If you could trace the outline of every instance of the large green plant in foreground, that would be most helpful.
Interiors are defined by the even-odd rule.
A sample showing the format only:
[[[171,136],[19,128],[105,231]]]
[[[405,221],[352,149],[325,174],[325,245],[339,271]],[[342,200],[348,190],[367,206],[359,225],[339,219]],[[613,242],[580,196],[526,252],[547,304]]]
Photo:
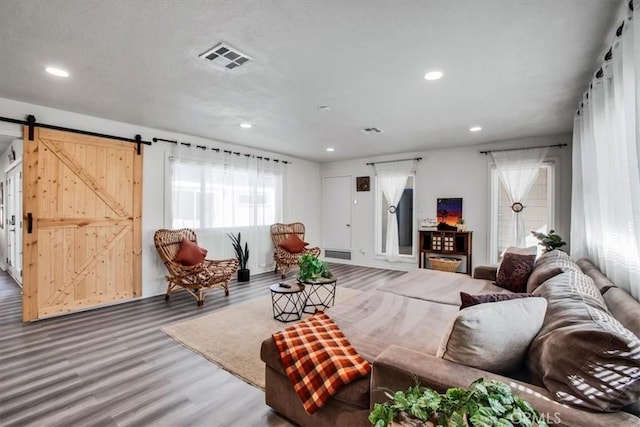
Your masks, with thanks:
[[[481,378],[473,382],[468,390],[463,388],[451,388],[442,394],[428,388],[421,387],[417,381],[415,386],[409,388],[406,392],[400,391],[394,393],[384,392],[392,400],[382,404],[376,403],[369,417],[369,421],[376,427],[385,427],[398,418],[401,412],[413,418],[424,421],[426,425],[453,427],[490,427],[494,426],[503,427],[547,427],[547,423],[531,405],[518,396],[513,394],[509,386],[499,381],[487,381]]]

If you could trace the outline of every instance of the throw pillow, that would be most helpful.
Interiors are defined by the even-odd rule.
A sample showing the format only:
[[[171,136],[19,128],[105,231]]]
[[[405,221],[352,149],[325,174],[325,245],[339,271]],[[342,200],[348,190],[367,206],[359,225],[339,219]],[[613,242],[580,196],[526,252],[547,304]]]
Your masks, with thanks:
[[[207,249],[201,248],[195,243],[185,238],[184,237],[180,244],[180,248],[174,259],[174,261],[186,266],[191,266],[199,264],[203,262],[208,252]]]
[[[500,374],[504,374],[516,371],[521,367],[530,343],[534,339],[543,323],[547,304],[544,298],[536,298],[532,297],[472,306],[460,311],[450,326],[450,332],[443,337],[436,355],[441,358],[465,365]]]
[[[640,339],[625,327],[609,313],[595,285],[581,273],[570,271],[556,276],[539,287],[533,294],[546,298],[548,304],[547,313],[543,326],[531,344],[527,357],[527,362],[535,382],[544,385],[559,402],[586,409],[607,412],[614,412],[640,399]]]
[[[620,288],[612,287],[602,296],[611,314],[627,328],[637,336],[640,337],[640,303],[629,294]]]
[[[555,250],[545,254],[541,258],[536,261],[534,268],[527,282],[527,292],[531,293],[537,288],[548,280],[562,273],[572,271],[582,273],[582,269],[562,251]],[[549,253],[565,254],[564,256],[546,256]]]
[[[527,286],[527,282],[535,264],[536,254],[525,254],[507,250],[504,254],[502,261],[498,268],[496,278],[496,285],[514,292],[519,293],[526,292]]]
[[[537,257],[538,250],[536,246],[534,246],[523,248],[515,247],[511,246],[506,248],[502,255],[504,256],[507,252],[510,253],[514,253],[520,255],[536,255]]]
[[[460,292],[461,305],[460,308],[461,310],[465,308],[480,304],[504,301],[515,299],[531,297],[534,295],[527,293],[502,293],[486,294],[472,295],[464,292]]]
[[[291,232],[283,242],[279,243],[279,246],[291,253],[299,253],[303,251],[305,247],[309,244],[300,239],[297,234]]]
[[[606,312],[587,305],[586,310],[593,319],[571,320],[569,325],[553,330],[545,335],[538,343],[532,344],[531,358],[540,358],[540,371],[542,383],[552,394],[557,401],[572,406],[603,412],[614,412],[640,399],[640,340]]]
[[[565,252],[557,249],[556,250],[548,251],[541,254],[538,258],[536,263],[539,263],[558,259],[562,259],[569,260],[571,259],[569,255]]]

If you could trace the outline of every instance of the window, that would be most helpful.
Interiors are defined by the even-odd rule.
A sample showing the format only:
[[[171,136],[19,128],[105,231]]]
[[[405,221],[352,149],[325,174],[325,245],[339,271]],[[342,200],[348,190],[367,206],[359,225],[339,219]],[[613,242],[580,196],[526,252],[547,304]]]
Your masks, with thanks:
[[[269,225],[276,222],[280,217],[282,177],[280,173],[263,171],[258,172],[248,167],[236,166],[232,167],[222,164],[211,164],[181,160],[173,160],[171,171],[172,228],[207,228],[238,227]]]
[[[397,218],[399,250],[399,256],[414,257],[414,195],[415,173],[412,173],[408,178],[395,214]],[[380,185],[376,185],[376,207],[376,218],[377,242],[376,249],[377,255],[386,255],[387,224],[390,213],[388,209],[389,203],[383,193]]]
[[[525,229],[528,234],[526,238],[526,246],[537,246],[538,240],[529,231],[534,231],[546,233],[554,228],[553,224],[555,216],[554,208],[555,166],[553,162],[545,162],[541,167],[537,177],[530,191],[525,204],[525,208],[520,214],[524,220]],[[495,169],[492,169],[491,180],[491,195],[492,205],[491,220],[490,263],[497,263],[501,255],[507,247],[509,241],[512,219],[511,203]],[[540,253],[542,248],[538,247]]]

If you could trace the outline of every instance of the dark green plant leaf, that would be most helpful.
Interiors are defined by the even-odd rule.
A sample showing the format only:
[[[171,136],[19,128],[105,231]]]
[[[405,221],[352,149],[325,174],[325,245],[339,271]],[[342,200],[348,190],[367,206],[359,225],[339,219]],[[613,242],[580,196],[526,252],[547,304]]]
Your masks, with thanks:
[[[368,418],[371,423],[376,427],[387,427],[395,417],[395,412],[386,404],[375,403],[373,411],[370,414]]]
[[[467,424],[463,415],[458,413],[454,413],[450,418],[447,425],[450,427],[465,427],[468,425]],[[489,423],[489,427],[491,426]]]
[[[506,411],[505,407],[500,403],[499,399],[494,398],[489,396],[488,401],[489,405],[496,415],[500,416],[504,414]]]
[[[243,249],[241,239],[241,234],[239,231],[237,236],[231,233],[227,233],[228,237],[231,239],[234,251],[239,262],[240,269],[246,269],[247,264],[249,257],[249,253],[248,244],[249,243],[245,242],[244,251]]]

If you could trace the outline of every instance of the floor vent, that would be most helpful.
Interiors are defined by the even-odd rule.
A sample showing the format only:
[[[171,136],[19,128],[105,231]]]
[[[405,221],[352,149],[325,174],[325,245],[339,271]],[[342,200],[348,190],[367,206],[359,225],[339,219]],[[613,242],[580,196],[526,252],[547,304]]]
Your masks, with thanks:
[[[328,258],[340,259],[347,260],[351,260],[351,252],[349,251],[327,250],[325,250],[325,257]]]
[[[254,59],[232,47],[224,43],[220,43],[198,56],[201,58],[207,60],[221,67],[228,69],[235,69]]]

